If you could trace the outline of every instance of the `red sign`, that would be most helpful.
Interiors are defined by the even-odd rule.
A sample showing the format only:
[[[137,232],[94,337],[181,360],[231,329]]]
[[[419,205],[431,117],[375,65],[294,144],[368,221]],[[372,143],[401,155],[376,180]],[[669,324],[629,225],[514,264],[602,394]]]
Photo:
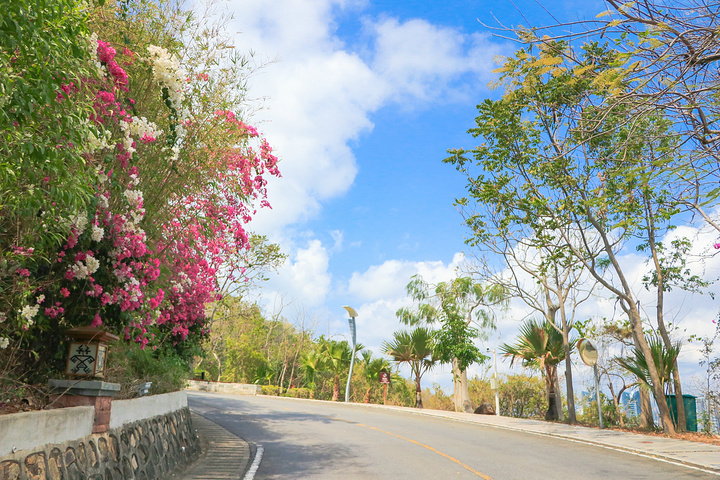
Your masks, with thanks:
[[[382,371],[378,373],[380,374],[379,375],[380,383],[383,384],[390,384],[390,375],[388,372]]]

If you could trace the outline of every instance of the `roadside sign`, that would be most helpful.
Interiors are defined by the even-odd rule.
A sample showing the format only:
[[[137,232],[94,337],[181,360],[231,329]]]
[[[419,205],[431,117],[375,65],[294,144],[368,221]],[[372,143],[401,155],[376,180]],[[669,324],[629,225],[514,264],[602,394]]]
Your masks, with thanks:
[[[381,384],[389,384],[391,383],[390,379],[390,375],[389,373],[385,371],[381,371],[380,373],[379,371],[379,379]]]

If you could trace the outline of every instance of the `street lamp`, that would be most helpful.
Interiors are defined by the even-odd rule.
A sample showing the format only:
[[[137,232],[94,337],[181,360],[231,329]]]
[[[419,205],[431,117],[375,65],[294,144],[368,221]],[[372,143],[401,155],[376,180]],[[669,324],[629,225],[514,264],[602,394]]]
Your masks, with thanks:
[[[599,426],[602,430],[603,427],[603,420],[601,404],[599,381],[598,368],[597,364],[598,360],[598,350],[585,338],[578,340],[577,347],[582,360],[587,365],[593,367],[596,392],[596,399],[598,407]]]
[[[494,390],[495,398],[495,415],[498,416],[500,415],[499,397],[499,389],[497,367],[497,362],[496,349],[492,349],[494,364],[494,374],[491,380],[491,389]],[[488,347],[487,350],[489,352],[492,350]]]
[[[345,402],[347,403],[349,400],[349,392],[355,357],[356,341],[356,320],[355,320],[358,315],[356,311],[352,307],[348,306],[343,307],[348,313],[349,317],[348,321],[350,329],[352,342],[352,352],[349,375],[348,377],[345,394]]]

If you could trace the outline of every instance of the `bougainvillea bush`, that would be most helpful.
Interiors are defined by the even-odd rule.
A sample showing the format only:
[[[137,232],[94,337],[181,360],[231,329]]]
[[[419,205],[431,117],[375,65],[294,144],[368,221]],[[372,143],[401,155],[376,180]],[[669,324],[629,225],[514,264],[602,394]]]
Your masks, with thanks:
[[[52,71],[30,68],[5,76],[30,93],[41,87],[46,92],[35,96],[42,100],[31,104],[18,97],[3,121],[5,130],[16,124],[24,136],[4,132],[3,151],[25,168],[21,171],[0,164],[3,197],[0,239],[0,354],[6,363],[60,368],[62,331],[75,326],[99,326],[143,347],[187,350],[208,333],[205,305],[220,298],[219,278],[242,282],[249,242],[247,226],[257,207],[266,206],[266,176],[278,176],[277,160],[267,142],[240,117],[242,92],[227,80],[233,67],[224,68],[218,43],[187,33],[194,25],[191,15],[176,6],[125,2],[94,6],[64,2],[65,11],[48,8],[40,16],[63,32],[51,53],[73,52],[72,60],[49,65]],[[0,58],[3,65],[29,65],[34,58],[11,42],[5,42]],[[53,152],[47,168],[42,154],[31,154],[17,142],[27,142],[37,151]],[[17,15],[36,15],[35,10],[21,3]],[[1,26],[9,36],[22,34],[5,23]],[[26,195],[33,209],[18,208]],[[28,22],[23,28],[36,29],[36,22]],[[69,115],[75,121],[54,120]]]

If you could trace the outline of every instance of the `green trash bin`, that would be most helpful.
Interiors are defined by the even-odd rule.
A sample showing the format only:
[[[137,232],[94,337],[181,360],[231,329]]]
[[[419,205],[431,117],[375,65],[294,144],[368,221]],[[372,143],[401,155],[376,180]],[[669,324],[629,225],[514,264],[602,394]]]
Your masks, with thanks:
[[[696,400],[695,396],[684,394],[683,397],[683,401],[686,419],[686,427],[687,431],[697,432],[697,423]],[[677,410],[676,395],[666,395],[668,406],[674,423],[677,424]]]

